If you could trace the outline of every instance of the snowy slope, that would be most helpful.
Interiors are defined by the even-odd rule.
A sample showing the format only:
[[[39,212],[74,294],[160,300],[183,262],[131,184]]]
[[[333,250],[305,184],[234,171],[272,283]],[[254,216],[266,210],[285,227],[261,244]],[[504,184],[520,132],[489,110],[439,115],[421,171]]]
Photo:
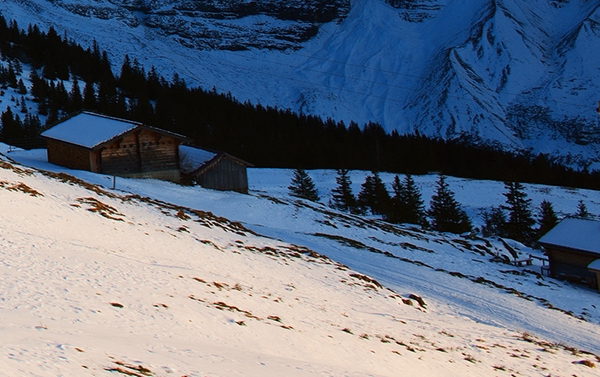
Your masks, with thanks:
[[[6,152],[8,157],[55,173],[41,173],[4,159],[0,167],[0,181],[3,213],[0,314],[3,337],[0,364],[9,375],[102,375],[104,371],[147,372],[151,375],[228,376],[304,376],[308,375],[397,376],[399,369],[408,375],[487,375],[509,373],[524,375],[594,375],[599,360],[600,310],[595,303],[599,293],[538,275],[539,265],[520,267],[490,262],[492,254],[509,252],[497,240],[465,239],[338,213],[322,205],[293,200],[285,193],[291,171],[250,169],[251,195],[213,191],[158,181],[117,178],[115,191],[95,185],[111,186],[113,178],[80,171],[65,171],[84,180],[60,173],[64,170],[46,162],[44,150]],[[600,212],[597,192],[528,185],[527,189],[534,202],[550,197],[558,210],[567,212],[583,197],[591,213]],[[469,204],[470,210],[501,195],[501,183],[449,179],[460,200],[484,188],[491,195]],[[334,172],[311,172],[324,197],[334,184]],[[416,177],[426,197],[435,177]],[[353,172],[353,181],[358,185],[365,172]],[[524,255],[537,252],[512,243]]]
[[[272,7],[288,7],[296,19],[269,10],[270,4],[257,0],[257,14],[239,12],[248,2],[202,2],[219,9],[206,13],[197,2],[173,1],[132,2],[108,0],[78,1],[11,0],[0,3],[0,10],[5,17],[16,18],[23,28],[31,22],[53,27],[87,46],[95,39],[109,52],[112,62],[119,68],[125,52],[147,66],[154,65],[168,78],[176,70],[191,84],[228,92],[243,101],[248,100],[360,124],[370,121],[380,122],[386,129],[452,138],[463,136],[475,142],[496,143],[505,148],[547,153],[575,165],[585,165],[600,161],[600,126],[595,112],[600,74],[595,64],[599,49],[599,1],[574,0],[570,1],[538,0],[525,2],[510,0],[475,2],[463,0],[419,0],[409,1],[353,0],[348,10],[346,1],[330,3],[337,9],[329,19],[317,16],[321,2],[275,2]],[[307,21],[306,12],[319,21]]]

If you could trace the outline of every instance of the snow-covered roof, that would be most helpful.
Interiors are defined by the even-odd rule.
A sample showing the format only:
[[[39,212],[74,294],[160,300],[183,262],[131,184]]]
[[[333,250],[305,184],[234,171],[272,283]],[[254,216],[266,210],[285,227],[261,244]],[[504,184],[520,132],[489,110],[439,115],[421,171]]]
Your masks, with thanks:
[[[591,270],[600,271],[600,259],[596,259],[588,265],[588,269]]]
[[[83,112],[70,118],[43,132],[41,136],[66,142],[79,146],[91,149],[101,144],[141,126],[141,124],[131,121],[109,117],[93,113]]]
[[[539,243],[544,244],[564,247],[600,254],[600,221],[596,221],[577,218],[565,218],[546,234],[540,238]]]
[[[182,145],[180,145],[179,150],[181,163],[180,164],[180,168],[183,173],[190,173],[197,170],[206,163],[216,157],[217,153],[194,147]]]

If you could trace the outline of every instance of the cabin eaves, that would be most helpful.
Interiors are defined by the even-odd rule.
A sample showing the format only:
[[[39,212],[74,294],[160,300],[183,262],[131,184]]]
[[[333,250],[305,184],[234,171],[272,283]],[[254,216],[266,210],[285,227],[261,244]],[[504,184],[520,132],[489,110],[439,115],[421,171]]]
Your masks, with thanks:
[[[576,218],[565,218],[546,234],[540,238],[538,242],[542,245],[559,247],[572,250],[575,250],[597,254],[600,259],[600,222],[598,221]]]
[[[179,139],[183,142],[188,140],[185,136],[148,126],[138,122],[116,118],[100,114],[84,111],[61,122],[40,134],[42,137],[59,141],[91,150],[96,150],[113,141],[139,129],[145,129]]]

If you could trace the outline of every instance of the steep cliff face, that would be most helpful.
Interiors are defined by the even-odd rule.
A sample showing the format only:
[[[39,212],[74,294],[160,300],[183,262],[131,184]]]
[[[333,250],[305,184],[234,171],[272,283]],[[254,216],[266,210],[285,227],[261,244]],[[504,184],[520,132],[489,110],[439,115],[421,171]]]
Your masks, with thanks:
[[[573,153],[569,153],[568,160],[581,162],[597,152],[600,141],[600,129],[594,110],[600,76],[594,66],[600,42],[597,1],[551,1],[543,0],[524,2],[513,0],[488,1],[471,24],[468,35],[462,42],[445,46],[432,56],[430,73],[421,83],[421,87],[412,93],[410,104],[404,108],[413,114],[413,123],[424,132],[450,137],[466,135],[474,140],[491,142],[558,155],[566,153],[559,140],[573,146]]]
[[[333,0],[253,0],[8,0],[0,3],[1,14],[18,19],[20,24],[37,23],[43,27],[52,26],[84,44],[96,40],[118,66],[126,53],[148,67],[154,65],[167,77],[176,71],[191,84],[228,92],[238,99],[361,124],[371,121],[380,122],[388,131],[415,132],[445,138],[462,138],[477,143],[493,144],[505,149],[546,153],[572,165],[600,168],[600,125],[595,109],[600,98],[600,71],[597,64],[600,47],[600,0],[484,0]]]
[[[316,35],[320,24],[342,19],[347,13],[350,5],[349,0],[268,1],[262,0],[211,0],[205,1],[183,0],[100,0],[92,2],[67,0],[56,0],[51,3],[76,15],[106,20],[115,19],[130,27],[143,27],[155,29],[160,35],[173,37],[178,42],[185,46],[197,49],[214,49],[241,50],[252,48],[281,50],[299,48],[301,43]]]

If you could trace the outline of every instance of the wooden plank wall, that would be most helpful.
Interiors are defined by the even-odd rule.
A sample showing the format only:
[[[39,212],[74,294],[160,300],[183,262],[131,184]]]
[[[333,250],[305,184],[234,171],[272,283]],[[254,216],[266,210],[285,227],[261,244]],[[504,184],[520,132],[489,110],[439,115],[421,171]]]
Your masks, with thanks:
[[[588,270],[587,266],[596,259],[598,258],[588,254],[565,250],[559,249],[550,249],[546,248],[545,252],[548,256],[550,261],[551,274],[554,276],[566,275],[564,276],[573,275],[580,276],[582,280],[596,279],[595,273]]]
[[[218,190],[230,190],[244,193],[248,193],[248,183],[246,166],[238,162],[226,157],[224,157],[212,167],[195,177],[196,183],[203,187]]]
[[[142,130],[139,135],[139,139],[141,162],[141,171],[146,172],[161,171],[179,169],[179,150],[178,152],[179,141],[175,138],[146,130]]]
[[[137,135],[133,133],[108,145],[102,149],[101,154],[100,171],[105,174],[109,174],[116,175],[140,172],[141,164],[138,151]]]
[[[47,153],[49,162],[58,165],[73,169],[84,170],[91,171],[90,162],[90,151],[84,148],[59,141],[48,139],[47,142]]]
[[[132,133],[119,140],[105,147],[101,153],[101,166],[102,172],[106,174],[125,175],[140,173],[159,172],[175,170],[179,170],[178,140],[169,136],[147,130],[140,130],[142,131]]]

